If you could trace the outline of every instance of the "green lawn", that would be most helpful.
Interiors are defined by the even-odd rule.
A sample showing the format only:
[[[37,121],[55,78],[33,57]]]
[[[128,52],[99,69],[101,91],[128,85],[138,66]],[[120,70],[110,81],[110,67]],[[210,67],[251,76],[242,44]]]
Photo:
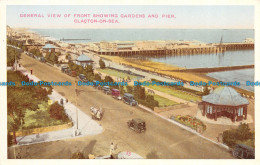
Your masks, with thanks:
[[[128,78],[128,76],[129,76],[131,80],[136,80],[137,78],[137,76],[135,76],[122,72],[111,69],[105,68],[107,69],[97,69],[97,71],[105,73],[109,75],[114,76],[120,78],[118,77],[124,78]]]
[[[159,103],[159,107],[168,106],[174,105],[178,104],[178,103],[168,99],[160,96],[158,95],[154,95],[155,101],[156,99]]]
[[[198,96],[193,96],[178,90],[173,89],[165,87],[158,86],[154,85],[155,86],[150,85],[149,88],[162,92],[166,93],[170,95],[175,96],[182,99],[189,101],[191,100],[194,101],[199,101],[201,98]]]
[[[28,129],[44,127],[52,126],[57,125],[65,124],[69,122],[69,120],[64,122],[65,121],[60,120],[56,120],[56,119],[50,117],[50,115],[48,111],[49,106],[46,102],[42,102],[44,103],[38,105],[39,109],[35,110],[37,111],[27,110],[25,111],[25,115],[24,120],[23,129]]]

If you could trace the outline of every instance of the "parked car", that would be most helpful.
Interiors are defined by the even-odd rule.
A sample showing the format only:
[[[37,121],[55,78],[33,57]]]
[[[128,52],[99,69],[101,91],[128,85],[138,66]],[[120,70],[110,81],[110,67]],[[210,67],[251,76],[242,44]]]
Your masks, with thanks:
[[[237,158],[244,159],[255,159],[255,152],[253,148],[244,144],[236,144],[232,151],[233,156]]]
[[[44,62],[46,62],[44,57],[41,57],[39,58],[40,62],[46,63]]]
[[[113,89],[111,90],[112,94],[112,97],[117,99],[120,100],[122,99],[120,95],[120,91],[117,89]]]
[[[69,75],[71,74],[71,69],[67,68],[69,69],[65,69],[65,73]]]
[[[62,72],[65,73],[66,73],[66,72],[68,69],[68,67],[66,66],[62,66],[61,69]]]
[[[127,124],[129,128],[134,130],[135,131],[139,133],[146,131],[146,125],[144,120],[137,118],[135,119],[129,120],[127,123]]]
[[[123,98],[123,102],[132,106],[134,106],[138,105],[138,102],[135,100],[134,99],[133,95],[128,93],[125,93]]]
[[[111,94],[111,91],[109,86],[105,86],[101,89],[103,89],[104,93],[108,94],[106,95]]]
[[[80,74],[79,76],[80,80],[84,82],[88,82],[87,78],[86,77],[84,74]]]
[[[69,75],[73,77],[76,77],[77,75],[76,71],[70,71]]]

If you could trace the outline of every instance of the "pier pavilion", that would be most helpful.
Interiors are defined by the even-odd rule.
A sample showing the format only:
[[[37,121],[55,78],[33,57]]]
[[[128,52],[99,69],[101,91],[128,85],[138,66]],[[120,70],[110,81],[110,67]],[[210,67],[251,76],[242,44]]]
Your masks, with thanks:
[[[243,97],[234,89],[230,87],[224,86],[226,87],[220,87],[216,88],[213,92],[208,95],[202,97],[202,102],[198,103],[203,116],[205,116],[210,119],[214,119],[216,122],[218,117],[225,117],[229,118],[233,121],[231,122],[246,120],[247,118],[247,106],[249,103],[247,99]]]

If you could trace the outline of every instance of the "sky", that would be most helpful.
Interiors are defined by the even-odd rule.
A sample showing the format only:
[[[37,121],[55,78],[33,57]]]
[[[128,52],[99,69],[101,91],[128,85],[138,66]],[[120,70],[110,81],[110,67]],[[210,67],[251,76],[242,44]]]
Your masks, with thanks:
[[[254,29],[254,6],[236,6],[232,5],[228,6],[154,6],[100,6],[59,6],[61,5],[53,6],[45,6],[41,5],[35,6],[21,5],[17,6],[9,5],[7,8],[7,25],[14,27],[37,28],[165,28],[188,29]],[[98,21],[102,18],[93,18],[93,14],[117,14],[118,18],[106,18],[106,21],[111,20],[118,21],[118,23],[90,23],[87,21],[96,20]],[[121,18],[121,14],[140,14],[145,15],[145,18]],[[20,17],[24,14],[39,14],[44,16],[44,18],[30,17]],[[90,17],[86,18],[75,18],[73,14],[90,14]],[[61,14],[61,18],[48,18],[48,14]],[[170,15],[174,18],[162,18],[162,15]],[[148,15],[154,15],[159,17],[157,18],[148,18]],[[81,23],[80,21],[85,19],[86,23]],[[70,17],[65,17],[63,16],[70,14]]]

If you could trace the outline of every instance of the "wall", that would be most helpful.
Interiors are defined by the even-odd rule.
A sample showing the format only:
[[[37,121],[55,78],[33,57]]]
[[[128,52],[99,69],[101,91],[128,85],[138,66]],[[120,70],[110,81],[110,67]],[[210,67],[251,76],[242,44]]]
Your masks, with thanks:
[[[30,129],[21,131],[17,131],[16,134],[16,136],[25,136],[33,134],[45,133],[46,132],[56,131],[64,129],[71,128],[73,126],[72,122],[70,122],[66,124],[53,126],[45,127]],[[13,135],[13,132],[10,132],[10,135]]]

